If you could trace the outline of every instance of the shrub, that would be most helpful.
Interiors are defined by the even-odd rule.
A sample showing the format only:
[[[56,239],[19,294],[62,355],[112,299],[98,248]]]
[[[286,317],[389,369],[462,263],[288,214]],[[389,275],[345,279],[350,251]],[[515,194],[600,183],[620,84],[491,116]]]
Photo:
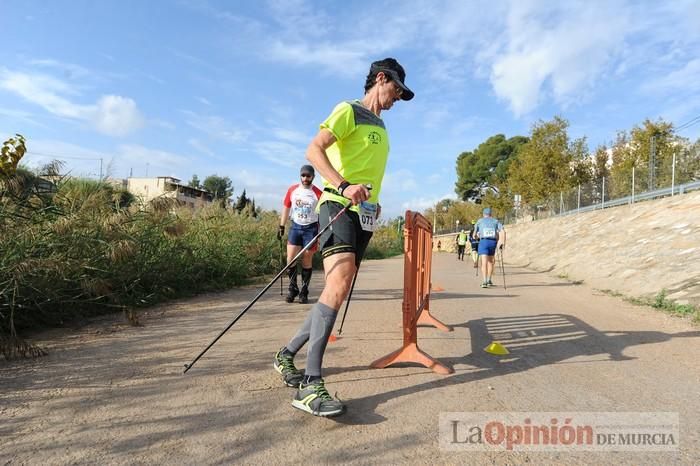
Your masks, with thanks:
[[[0,243],[0,334],[14,335],[19,331],[57,325],[79,317],[151,304],[163,299],[239,285],[248,277],[272,272],[280,268],[279,243],[275,237],[277,217],[271,213],[254,218],[227,210],[217,205],[194,213],[163,199],[144,206],[136,206],[120,191],[107,184],[88,180],[72,180],[59,183],[55,193],[44,195],[27,189],[27,183],[8,179],[0,188],[0,223],[3,233]],[[14,192],[8,188],[12,183],[18,184]]]

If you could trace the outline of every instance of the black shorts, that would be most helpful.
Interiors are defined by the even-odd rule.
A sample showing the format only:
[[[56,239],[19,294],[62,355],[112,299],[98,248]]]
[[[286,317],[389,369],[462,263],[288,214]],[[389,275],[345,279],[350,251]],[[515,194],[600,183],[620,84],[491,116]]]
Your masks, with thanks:
[[[334,222],[329,229],[324,232],[319,240],[322,257],[325,258],[338,253],[345,253],[349,252],[355,254],[355,264],[359,265],[373,233],[365,231],[361,228],[359,216],[357,212],[348,210]],[[320,205],[319,214],[319,223],[321,229],[325,228],[336,214],[343,209],[342,205],[336,202],[331,201],[327,201]]]

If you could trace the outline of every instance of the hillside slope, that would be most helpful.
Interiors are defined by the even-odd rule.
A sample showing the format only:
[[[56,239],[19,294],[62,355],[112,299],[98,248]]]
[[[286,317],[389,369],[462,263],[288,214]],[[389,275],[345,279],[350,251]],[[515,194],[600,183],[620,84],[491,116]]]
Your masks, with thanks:
[[[700,191],[672,197],[575,215],[507,226],[508,240],[504,257],[507,262],[547,271],[574,280],[582,280],[596,288],[614,290],[630,296],[653,296],[665,289],[669,298],[681,303],[700,304]]]

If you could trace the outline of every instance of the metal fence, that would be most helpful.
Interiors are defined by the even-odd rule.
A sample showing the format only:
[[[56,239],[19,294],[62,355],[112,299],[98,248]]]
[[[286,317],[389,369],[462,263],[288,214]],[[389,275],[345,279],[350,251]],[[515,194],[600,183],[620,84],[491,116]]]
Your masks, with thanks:
[[[516,203],[515,208],[504,216],[504,223],[514,223],[518,221],[548,218],[554,216],[563,216],[634,203],[646,200],[682,194],[700,188],[700,182],[697,163],[683,164],[684,169],[677,168],[676,158],[653,169],[632,167],[627,176],[607,175],[593,182],[554,194],[545,201],[537,205],[523,206]]]

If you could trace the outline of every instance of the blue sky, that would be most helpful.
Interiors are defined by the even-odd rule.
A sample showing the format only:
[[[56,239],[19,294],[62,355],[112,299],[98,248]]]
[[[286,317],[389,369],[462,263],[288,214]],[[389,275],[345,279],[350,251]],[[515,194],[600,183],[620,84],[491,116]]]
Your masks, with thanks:
[[[700,1],[688,1],[439,1],[219,1],[209,0],[0,1],[3,24],[0,52],[0,138],[19,132],[28,137],[27,165],[36,166],[58,155],[66,161],[66,170],[76,175],[97,176],[100,157],[112,177],[171,175],[186,181],[194,174],[230,176],[237,196],[244,188],[262,207],[279,209],[286,187],[297,179],[306,146],[336,102],[361,97],[370,62],[394,56],[407,68],[406,82],[417,95],[411,102],[401,102],[383,115],[391,140],[391,152],[381,199],[385,214],[395,217],[406,209],[421,210],[454,193],[456,156],[496,133],[527,135],[533,122],[559,115],[571,121],[570,137],[588,136],[590,150],[646,118],[663,118],[678,125],[700,115]],[[700,136],[700,124],[681,133],[694,140]]]

